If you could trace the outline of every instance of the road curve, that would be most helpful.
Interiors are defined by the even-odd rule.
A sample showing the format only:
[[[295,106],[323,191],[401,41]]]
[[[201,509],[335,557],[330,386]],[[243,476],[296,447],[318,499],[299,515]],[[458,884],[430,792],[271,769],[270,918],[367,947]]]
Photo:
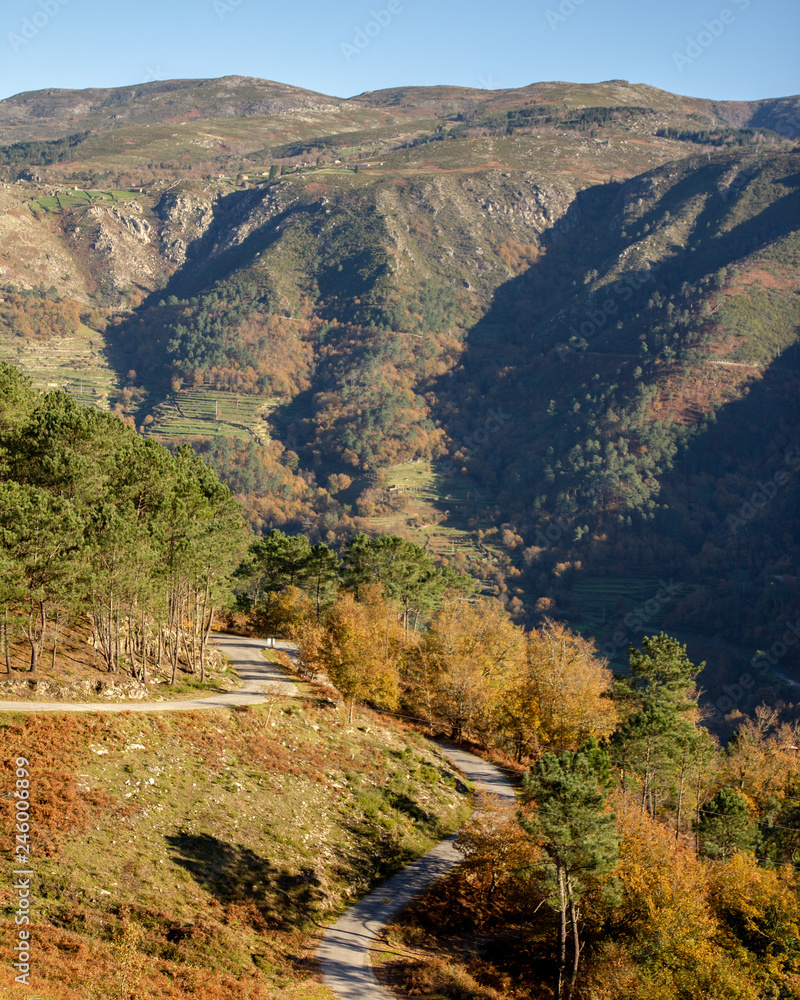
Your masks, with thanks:
[[[454,869],[462,860],[453,845],[457,835],[454,834],[380,886],[345,912],[339,920],[328,929],[317,951],[325,984],[342,1000],[397,1000],[377,982],[370,961],[370,950],[377,935],[390,918],[434,882]],[[514,799],[513,787],[499,769],[475,756],[448,744],[440,744],[440,749],[479,789],[507,799]]]
[[[261,650],[268,647],[265,640],[213,633],[213,641],[227,656],[244,683],[238,690],[205,698],[169,701],[150,701],[117,703],[78,703],[56,702],[0,701],[0,712],[143,712],[190,711],[212,708],[226,708],[263,702],[265,697],[264,689],[273,690],[285,697],[298,696],[297,686],[286,672],[263,657]],[[296,648],[290,643],[275,641],[275,648],[288,652]]]

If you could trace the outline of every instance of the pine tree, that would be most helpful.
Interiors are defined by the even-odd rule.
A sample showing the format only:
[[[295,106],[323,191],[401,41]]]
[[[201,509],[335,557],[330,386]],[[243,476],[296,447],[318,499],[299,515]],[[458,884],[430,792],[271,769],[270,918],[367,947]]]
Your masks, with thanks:
[[[533,819],[521,818],[522,826],[540,847],[543,859],[542,871],[545,884],[550,893],[550,904],[559,916],[558,943],[558,998],[564,997],[567,987],[567,930],[569,925],[572,941],[572,967],[569,976],[569,990],[573,987],[578,973],[581,949],[580,932],[580,903],[588,888],[612,869],[618,858],[619,845],[614,814],[605,810],[609,767],[608,757],[593,745],[589,754],[578,751],[543,755],[526,777],[523,786],[525,800],[537,807]]]
[[[740,792],[727,788],[721,788],[700,813],[700,817],[696,824],[700,847],[700,851],[704,856],[725,861],[738,851],[749,849],[753,844],[754,832],[749,809],[746,800]]]
[[[641,652],[631,645],[629,652],[630,674],[616,683],[616,696],[623,718],[610,739],[620,764],[623,786],[630,775],[636,775],[640,781],[642,809],[656,815],[660,800],[685,761],[687,744],[696,730],[693,714],[698,706],[693,680],[705,664],[695,665],[686,657],[686,648],[664,632],[644,638]]]

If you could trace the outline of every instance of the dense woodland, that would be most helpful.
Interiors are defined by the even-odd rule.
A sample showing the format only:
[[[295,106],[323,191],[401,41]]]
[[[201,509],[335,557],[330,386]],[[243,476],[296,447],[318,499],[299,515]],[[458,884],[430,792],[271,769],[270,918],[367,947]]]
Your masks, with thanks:
[[[517,276],[499,285],[485,312],[476,290],[459,287],[436,263],[437,229],[424,210],[423,186],[409,180],[404,197],[421,204],[410,231],[431,269],[425,278],[405,272],[402,281],[387,252],[387,222],[378,210],[381,183],[346,196],[303,194],[259,238],[261,261],[236,259],[233,273],[201,292],[207,272],[195,268],[174,282],[175,295],[152,299],[118,328],[137,371],[172,371],[175,384],[241,389],[278,399],[270,445],[199,443],[218,471],[245,500],[256,529],[302,530],[331,545],[361,527],[361,511],[375,511],[373,490],[388,467],[415,459],[476,485],[484,499],[463,526],[496,533],[507,552],[484,578],[509,607],[522,586],[527,620],[535,624],[539,599],[571,616],[577,609],[572,587],[583,578],[648,573],[654,565],[694,591],[670,611],[669,626],[711,638],[723,635],[747,657],[774,644],[799,614],[797,523],[797,300],[792,292],[800,215],[794,169],[796,153],[753,154],[726,153],[674,163],[640,182],[600,185],[581,192],[563,224],[547,234],[538,248],[507,240],[492,245],[492,254]],[[342,477],[367,480],[343,501],[327,486]],[[673,232],[690,231],[685,254],[671,251]],[[489,435],[482,426],[492,411],[508,415]],[[251,194],[254,205],[272,196]],[[400,495],[390,502],[402,513]]]
[[[239,572],[240,607],[257,633],[291,635],[299,644],[301,669],[310,677],[331,679],[353,710],[362,701],[416,719],[421,726],[506,754],[506,760],[528,765],[519,813],[489,801],[460,837],[463,868],[403,918],[397,932],[404,951],[424,942],[428,956],[397,963],[393,975],[407,987],[450,997],[676,998],[681,997],[757,998],[800,995],[800,807],[800,729],[765,704],[741,723],[725,748],[708,733],[695,682],[703,664],[692,663],[680,642],[663,633],[651,635],[629,653],[629,673],[616,681],[592,644],[549,618],[529,632],[513,623],[497,600],[476,597],[468,580],[436,571],[421,549],[398,538],[355,536],[338,557],[325,546],[274,532],[253,544]],[[479,944],[461,949],[465,937]]]
[[[173,684],[180,666],[204,676],[207,640],[214,615],[226,599],[228,582],[245,544],[245,527],[239,505],[209,467],[186,446],[173,455],[165,448],[143,439],[115,416],[77,405],[65,392],[33,393],[15,366],[0,365],[0,558],[2,562],[2,640],[7,672],[10,642],[23,638],[29,649],[31,674],[36,675],[47,642],[56,661],[59,626],[81,617],[89,620],[96,656],[108,673],[124,672],[144,683],[155,669],[168,662]]]

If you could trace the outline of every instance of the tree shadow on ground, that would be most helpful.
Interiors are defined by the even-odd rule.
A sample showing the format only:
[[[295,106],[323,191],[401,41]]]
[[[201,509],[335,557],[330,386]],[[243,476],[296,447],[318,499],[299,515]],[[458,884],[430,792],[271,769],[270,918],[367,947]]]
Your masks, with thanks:
[[[266,923],[281,930],[298,930],[314,919],[317,903],[321,897],[318,877],[313,868],[305,868],[296,874],[280,868],[246,847],[227,843],[207,834],[190,834],[182,832],[165,838],[172,849],[173,860],[188,871],[199,884],[208,891],[223,905],[249,904],[257,909]]]

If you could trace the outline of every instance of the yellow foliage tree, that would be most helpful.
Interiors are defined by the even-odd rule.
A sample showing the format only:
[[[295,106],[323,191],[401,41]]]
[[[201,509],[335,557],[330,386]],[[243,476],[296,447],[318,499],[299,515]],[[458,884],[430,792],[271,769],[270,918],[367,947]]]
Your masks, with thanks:
[[[395,611],[386,605],[379,585],[370,585],[364,589],[361,600],[357,602],[351,593],[342,593],[329,611],[326,633],[319,652],[327,674],[350,704],[349,719],[352,723],[355,702],[369,700],[382,707],[393,708],[397,706],[398,690],[398,661],[402,643],[402,631]]]
[[[768,811],[789,785],[796,785],[800,780],[800,753],[796,750],[800,742],[800,724],[779,723],[779,712],[762,704],[756,708],[755,718],[745,720],[736,733],[729,746],[725,761],[725,777],[736,787],[756,803],[761,811]]]
[[[726,863],[715,863],[709,866],[710,894],[711,907],[723,929],[723,941],[731,950],[740,951],[744,947],[750,954],[749,964],[753,976],[763,991],[762,996],[779,995],[771,991],[780,984],[784,989],[783,996],[800,996],[800,955],[797,950],[800,939],[800,881],[789,866],[776,870],[762,866],[752,854],[739,852]]]
[[[513,624],[500,603],[494,600],[480,600],[473,603],[454,595],[447,595],[420,644],[419,655],[428,675],[432,678],[434,710],[450,724],[452,738],[458,740],[471,726],[478,726],[488,733],[492,732],[502,693],[510,678],[518,674],[525,660],[525,644],[523,631]]]
[[[478,797],[478,807],[460,832],[454,846],[465,858],[458,870],[457,876],[461,897],[479,927],[491,918],[504,913],[517,901],[526,880],[535,867],[540,854],[538,848],[526,834],[518,820],[518,806],[516,802],[482,792]]]
[[[527,671],[516,690],[510,694],[529,715],[537,720],[540,739],[549,746],[561,750],[576,750],[591,737],[601,738],[613,732],[617,719],[615,706],[609,696],[612,684],[612,673],[599,657],[593,643],[570,631],[564,624],[546,618],[543,626],[529,633]]]
[[[755,1000],[762,995],[733,955],[718,946],[720,926],[708,904],[709,866],[690,849],[676,843],[673,832],[642,811],[626,796],[619,796],[616,806],[620,836],[620,860],[615,874],[621,889],[621,905],[614,910],[610,932],[593,960],[585,995],[593,1000],[675,1000],[692,997],[714,1000]]]

